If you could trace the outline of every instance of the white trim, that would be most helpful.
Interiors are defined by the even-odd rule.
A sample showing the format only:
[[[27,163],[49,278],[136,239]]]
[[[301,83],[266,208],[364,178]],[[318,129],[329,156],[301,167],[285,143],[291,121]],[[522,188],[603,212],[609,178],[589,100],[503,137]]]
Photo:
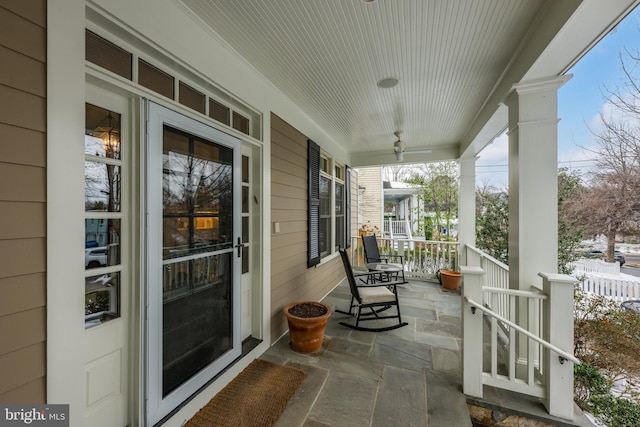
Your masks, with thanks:
[[[84,105],[85,101],[84,84],[84,20],[85,9],[83,0],[60,0],[47,8],[47,202],[47,357],[46,390],[48,403],[70,404],[70,427],[80,427],[84,426],[85,390],[84,359],[84,295],[81,284],[84,276],[84,229],[83,225],[84,215],[84,152],[82,148],[84,137]]]

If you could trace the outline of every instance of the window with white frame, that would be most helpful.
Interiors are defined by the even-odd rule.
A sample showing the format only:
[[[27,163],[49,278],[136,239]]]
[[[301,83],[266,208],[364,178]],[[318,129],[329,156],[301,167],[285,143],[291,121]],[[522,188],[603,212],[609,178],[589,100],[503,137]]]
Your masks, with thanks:
[[[310,267],[319,263],[321,259],[336,251],[339,246],[347,247],[348,239],[346,235],[348,214],[348,210],[346,186],[348,178],[347,173],[348,167],[337,163],[330,155],[321,151],[317,144],[309,139],[308,146],[309,219],[308,266]]]

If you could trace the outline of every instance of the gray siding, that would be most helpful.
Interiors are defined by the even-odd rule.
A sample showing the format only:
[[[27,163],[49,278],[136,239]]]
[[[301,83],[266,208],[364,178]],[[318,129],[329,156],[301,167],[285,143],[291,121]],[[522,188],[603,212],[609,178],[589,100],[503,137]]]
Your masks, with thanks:
[[[345,276],[341,261],[337,258],[313,268],[307,268],[307,137],[278,117],[271,114],[271,166],[272,170],[271,191],[271,211],[273,224],[278,223],[280,228],[279,233],[275,233],[275,226],[272,225],[271,270],[271,338],[272,342],[281,336],[287,329],[287,322],[282,310],[289,303],[300,300],[320,300]]]
[[[46,0],[0,0],[0,65],[0,109],[0,379],[0,403],[44,403],[46,399],[46,156]]]

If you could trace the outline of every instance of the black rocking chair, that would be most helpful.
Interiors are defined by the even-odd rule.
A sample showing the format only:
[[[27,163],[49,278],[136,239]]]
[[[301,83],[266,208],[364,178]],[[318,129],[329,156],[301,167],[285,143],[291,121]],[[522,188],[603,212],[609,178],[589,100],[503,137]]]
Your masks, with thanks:
[[[341,256],[349,284],[351,295],[351,299],[350,306],[348,311],[336,310],[334,311],[344,314],[355,316],[355,324],[344,322],[340,322],[341,325],[357,330],[379,332],[399,328],[408,324],[406,321],[402,323],[396,285],[404,283],[399,281],[391,282],[388,281],[376,283],[372,276],[362,281],[369,284],[364,284],[358,285],[356,281],[356,276],[362,279],[365,276],[371,276],[381,274],[377,272],[371,272],[358,274],[354,274],[346,250],[339,246],[339,251]],[[360,322],[370,320],[378,320],[381,319],[397,319],[397,323],[385,327],[371,328],[360,326]],[[397,314],[393,315],[381,315],[380,313],[391,308],[395,305]],[[369,310],[364,313],[363,310]]]
[[[405,282],[403,255],[381,255],[380,253],[375,234],[373,235],[362,235],[362,241],[366,263],[388,263],[397,266],[402,276],[402,281]],[[382,275],[377,276],[380,280],[384,280],[384,276]],[[398,273],[394,273],[397,281],[399,278]],[[390,263],[389,261],[399,261],[399,263],[395,262]]]

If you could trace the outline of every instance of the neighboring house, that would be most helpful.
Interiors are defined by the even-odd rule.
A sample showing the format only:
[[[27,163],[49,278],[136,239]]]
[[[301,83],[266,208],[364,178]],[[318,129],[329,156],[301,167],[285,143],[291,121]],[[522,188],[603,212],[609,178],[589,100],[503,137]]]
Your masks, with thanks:
[[[408,238],[418,237],[419,223],[420,219],[425,215],[424,205],[421,201],[421,188],[418,186],[400,182],[393,182],[385,181],[383,184],[383,192],[385,211],[385,234],[392,236],[400,236]]]
[[[372,167],[368,168],[358,168],[359,182],[359,194],[358,207],[360,214],[359,226],[372,230],[378,230],[383,231],[384,210],[383,199],[383,182],[382,167]]]
[[[252,1],[202,2],[191,0],[0,0],[0,175],[0,379],[0,403],[69,403],[71,426],[180,426],[287,331],[282,307],[295,299],[321,299],[345,277],[336,249],[357,231],[359,193],[362,209],[382,210],[382,203],[369,205],[364,196],[381,190],[350,168],[378,166],[394,161],[390,139],[394,127],[404,125],[408,142],[423,134],[431,155],[405,155],[408,162],[458,159],[461,168],[459,242],[473,244],[475,156],[508,124],[513,163],[510,218],[514,262],[509,269],[512,288],[535,284],[540,271],[555,271],[557,254],[556,199],[557,90],[567,78],[562,74],[636,5],[636,1],[561,1],[433,2],[387,2]],[[410,40],[396,38],[396,28],[409,29],[414,10],[435,21],[424,29],[447,28],[446,37],[415,33]],[[400,81],[423,69],[432,73],[414,83],[429,92],[388,87],[394,81],[375,84],[402,63],[406,61]],[[108,247],[107,266],[85,269],[86,237]],[[358,23],[372,22],[370,13],[393,20],[398,25],[362,27]],[[389,64],[370,62],[373,53],[396,52]],[[483,33],[470,47],[463,36]],[[421,54],[404,51],[412,46],[425,47]],[[89,231],[98,219],[108,228]],[[378,38],[359,37],[358,31],[377,34]],[[366,85],[372,96],[354,94]],[[418,96],[403,107],[402,96]],[[346,16],[355,21],[335,27]]]

